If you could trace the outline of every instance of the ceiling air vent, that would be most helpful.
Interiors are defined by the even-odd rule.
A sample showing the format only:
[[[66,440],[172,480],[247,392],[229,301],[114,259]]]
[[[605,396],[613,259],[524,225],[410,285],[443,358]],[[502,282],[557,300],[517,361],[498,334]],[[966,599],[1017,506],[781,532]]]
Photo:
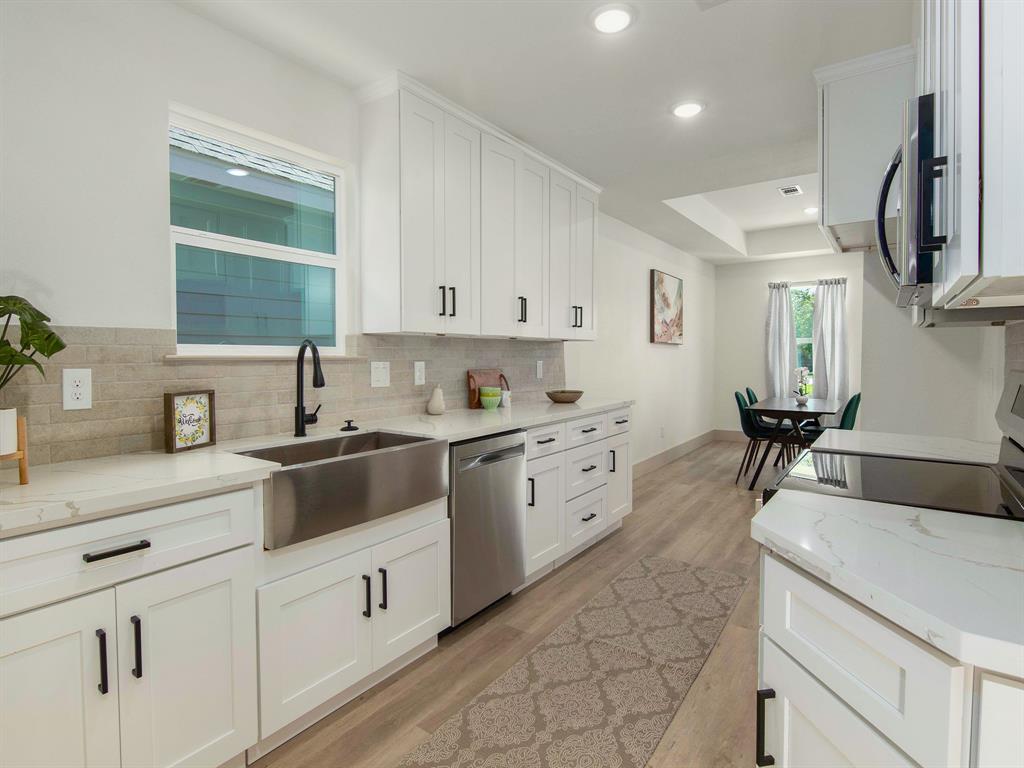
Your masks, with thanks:
[[[798,185],[788,185],[777,188],[780,194],[785,197],[802,195],[804,190]]]

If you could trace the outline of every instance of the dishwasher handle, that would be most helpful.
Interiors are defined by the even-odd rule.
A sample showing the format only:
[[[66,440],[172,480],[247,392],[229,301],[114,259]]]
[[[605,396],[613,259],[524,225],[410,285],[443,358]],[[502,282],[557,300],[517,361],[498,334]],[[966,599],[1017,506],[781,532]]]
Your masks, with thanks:
[[[487,452],[459,460],[459,472],[463,472],[524,455],[525,453],[525,445],[521,443],[495,451]]]

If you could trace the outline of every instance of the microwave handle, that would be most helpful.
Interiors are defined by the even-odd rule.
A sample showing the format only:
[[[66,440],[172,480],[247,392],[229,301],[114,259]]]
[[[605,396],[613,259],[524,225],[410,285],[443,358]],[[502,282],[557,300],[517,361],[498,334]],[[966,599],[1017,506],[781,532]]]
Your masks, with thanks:
[[[900,288],[901,278],[900,273],[892,257],[888,244],[885,231],[885,212],[892,183],[902,161],[902,146],[899,146],[894,154],[885,172],[878,196],[876,208],[875,227],[876,240],[878,247],[880,259],[885,270],[889,275],[896,287]]]

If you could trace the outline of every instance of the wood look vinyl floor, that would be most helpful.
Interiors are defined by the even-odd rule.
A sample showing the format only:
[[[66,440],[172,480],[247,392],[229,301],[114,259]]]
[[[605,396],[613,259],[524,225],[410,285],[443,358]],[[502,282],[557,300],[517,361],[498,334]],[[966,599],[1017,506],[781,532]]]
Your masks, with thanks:
[[[646,555],[658,555],[747,576],[748,586],[650,762],[648,768],[714,768],[718,766],[751,766],[754,762],[754,695],[756,682],[758,547],[748,534],[757,494],[733,483],[744,445],[718,441],[637,479],[634,484],[634,510],[618,531],[524,591],[497,604],[442,638],[439,647],[302,733],[256,763],[261,768],[389,768],[632,563]],[[774,476],[769,463],[763,476]]]

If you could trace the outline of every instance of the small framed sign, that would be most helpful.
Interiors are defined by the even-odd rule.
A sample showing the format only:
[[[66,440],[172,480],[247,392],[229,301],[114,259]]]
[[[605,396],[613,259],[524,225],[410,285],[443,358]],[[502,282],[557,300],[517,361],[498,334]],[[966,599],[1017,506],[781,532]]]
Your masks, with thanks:
[[[165,449],[169,454],[215,444],[216,440],[215,421],[215,394],[213,389],[187,392],[165,393],[164,398]]]

